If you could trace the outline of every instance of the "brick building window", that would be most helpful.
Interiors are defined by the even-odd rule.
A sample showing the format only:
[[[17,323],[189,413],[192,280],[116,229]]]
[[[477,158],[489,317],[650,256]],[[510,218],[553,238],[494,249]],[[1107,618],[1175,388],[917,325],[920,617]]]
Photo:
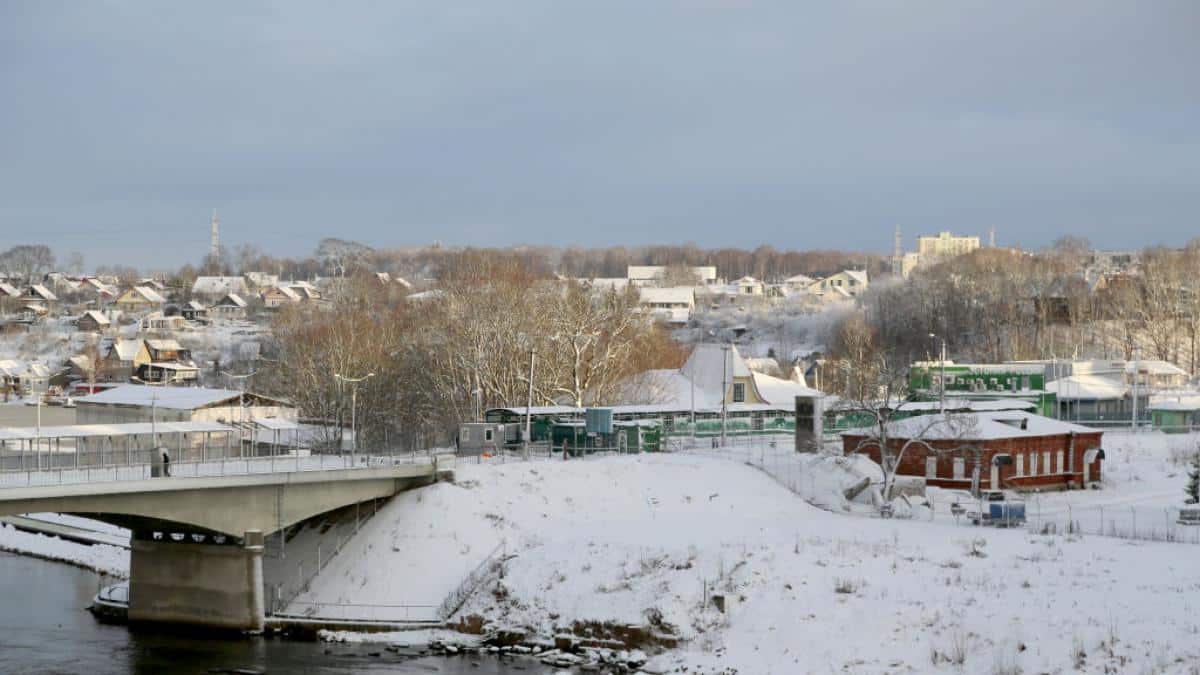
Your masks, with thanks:
[[[1042,454],[1042,467],[1043,473],[1048,474],[1054,473],[1050,463],[1051,455],[1050,451],[1044,451]]]
[[[1024,454],[1018,453],[1015,457],[1015,473],[1018,477],[1024,475]]]
[[[1063,473],[1067,470],[1064,461],[1064,450],[1060,450],[1056,452],[1056,457],[1057,473]]]

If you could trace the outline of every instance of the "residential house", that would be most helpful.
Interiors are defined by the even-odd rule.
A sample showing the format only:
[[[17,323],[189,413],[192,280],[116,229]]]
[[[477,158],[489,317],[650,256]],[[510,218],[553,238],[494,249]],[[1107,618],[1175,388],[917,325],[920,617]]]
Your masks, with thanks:
[[[288,284],[289,288],[299,295],[302,301],[320,300],[323,296],[318,287],[307,281],[299,281]]]
[[[247,302],[238,295],[233,293],[229,293],[212,305],[208,310],[209,316],[215,318],[239,319],[246,317]]]
[[[108,316],[101,312],[96,310],[88,310],[75,322],[78,330],[86,332],[100,332],[111,327],[111,322]]]
[[[1101,480],[1101,462],[1105,456],[1101,444],[1102,432],[1095,429],[1022,411],[1001,411],[921,415],[890,421],[885,428],[889,456],[898,458],[897,475],[924,479],[926,485],[963,490],[974,486],[993,489],[1039,490],[1089,486]],[[845,455],[861,452],[882,465],[878,428],[870,427],[846,431],[841,435]],[[907,445],[902,457],[899,451]],[[918,438],[922,443],[909,443]]]
[[[141,366],[150,362],[150,355],[142,339],[134,339],[118,338],[113,342],[104,358],[103,371],[107,379],[114,381],[128,381]]]
[[[140,321],[140,330],[143,332],[159,332],[178,331],[186,328],[186,320],[180,315],[168,315],[164,312],[156,311],[144,316]]]
[[[784,280],[783,285],[787,291],[806,291],[813,283],[816,280],[804,274],[796,274]]]
[[[192,359],[190,350],[185,349],[174,339],[146,339],[143,344],[150,361],[135,368],[134,376],[144,382],[171,384],[193,382],[199,378],[199,370]]]
[[[744,276],[734,282],[737,294],[747,296],[760,296],[764,294],[765,287],[763,282],[751,276]]]
[[[273,309],[285,305],[299,303],[301,300],[301,296],[289,286],[280,285],[263,292],[262,297],[264,307]]]
[[[244,274],[248,290],[247,296],[251,293],[260,293],[279,284],[279,276],[275,274],[271,274],[251,271]]]
[[[148,311],[160,310],[166,305],[166,299],[153,288],[146,286],[134,286],[121,293],[114,302],[122,311],[133,313]]]
[[[38,392],[45,392],[49,385],[50,371],[46,364],[5,359],[0,361],[0,388],[4,389],[5,393],[12,392],[22,395]]]
[[[646,286],[639,288],[640,305],[650,310],[652,314],[670,323],[677,324],[687,324],[695,307],[695,293],[692,286],[663,288]]]
[[[98,303],[108,302],[118,295],[116,287],[108,284],[96,277],[85,277],[80,285],[80,292],[84,294],[93,296]]]
[[[183,318],[189,321],[199,321],[207,318],[207,309],[204,304],[193,299],[181,307],[180,314]]]
[[[865,271],[845,270],[828,277],[813,281],[808,287],[808,291],[814,295],[850,298],[857,297],[866,291],[869,284],[868,276]]]
[[[58,301],[57,296],[43,285],[35,284],[27,287],[22,294],[26,301],[35,304],[40,305],[48,309]]]

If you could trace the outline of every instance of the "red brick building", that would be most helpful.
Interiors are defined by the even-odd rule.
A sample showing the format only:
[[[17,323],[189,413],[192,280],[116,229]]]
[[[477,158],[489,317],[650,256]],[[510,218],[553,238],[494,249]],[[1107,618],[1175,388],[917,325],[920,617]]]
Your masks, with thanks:
[[[1024,412],[993,412],[918,416],[891,422],[887,430],[889,454],[895,456],[908,444],[899,462],[898,475],[925,478],[927,485],[968,490],[978,467],[980,488],[986,489],[1043,490],[1085,486],[1101,480],[1101,465],[1104,455],[1101,445],[1101,431]],[[845,454],[859,451],[882,464],[876,429],[859,429],[842,433]]]

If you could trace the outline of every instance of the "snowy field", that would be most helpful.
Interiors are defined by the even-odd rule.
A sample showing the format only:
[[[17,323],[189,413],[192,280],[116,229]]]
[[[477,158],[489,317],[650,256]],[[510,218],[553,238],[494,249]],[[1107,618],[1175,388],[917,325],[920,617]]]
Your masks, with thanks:
[[[825,511],[811,506],[759,470],[734,461],[691,455],[641,456],[459,468],[458,484],[441,484],[398,497],[365,528],[359,550],[350,549],[314,583],[314,597],[344,602],[395,603],[436,600],[496,543],[504,540],[508,571],[497,590],[476,595],[463,612],[483,615],[495,624],[525,627],[545,637],[569,629],[574,621],[649,624],[686,642],[652,661],[653,669],[743,673],[1022,672],[1191,672],[1200,659],[1200,571],[1196,546],[1085,536],[1047,536],[916,520],[885,520]],[[726,613],[703,601],[715,593],[726,597]]]

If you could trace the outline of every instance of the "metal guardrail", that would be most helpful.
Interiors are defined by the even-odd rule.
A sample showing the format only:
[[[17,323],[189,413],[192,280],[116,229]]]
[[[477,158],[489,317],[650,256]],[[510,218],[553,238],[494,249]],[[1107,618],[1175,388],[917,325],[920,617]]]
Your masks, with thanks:
[[[357,623],[419,623],[423,624],[442,623],[438,606],[430,605],[330,603],[290,602],[288,612],[279,612],[269,615],[274,619],[286,619]]]
[[[157,476],[157,463],[146,461],[101,465],[67,466],[0,471],[0,488],[59,485],[181,477],[216,477],[312,471],[366,469],[413,464],[429,465],[432,471],[437,471],[447,455],[428,452],[400,452],[384,454],[376,452],[369,455],[365,454],[281,455],[239,457],[226,457],[193,461],[170,461],[167,466],[168,476]]]
[[[505,552],[505,541],[502,542],[473,570],[466,577],[454,590],[450,592],[438,608],[438,614],[442,621],[448,621],[476,591],[484,583],[494,574],[499,572],[502,566]]]

